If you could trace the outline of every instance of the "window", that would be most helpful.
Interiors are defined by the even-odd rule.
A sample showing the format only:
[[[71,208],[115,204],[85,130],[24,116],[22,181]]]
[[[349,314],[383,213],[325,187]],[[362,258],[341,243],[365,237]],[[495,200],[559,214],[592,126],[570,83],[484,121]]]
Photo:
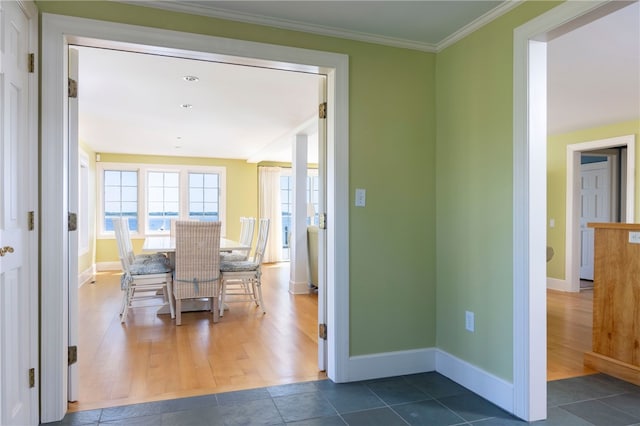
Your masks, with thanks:
[[[139,165],[107,163],[97,163],[98,177],[98,187],[102,189],[99,194],[100,237],[113,236],[113,217],[128,217],[131,230],[135,233],[144,234],[161,234],[169,232],[171,219],[192,219],[204,221],[222,221],[221,233],[225,233],[225,197],[226,171],[225,167],[185,166]]]
[[[201,221],[218,221],[219,203],[219,175],[212,173],[189,173],[189,219],[197,219]]]
[[[148,214],[147,218],[148,230],[152,232],[159,231],[168,231],[170,228],[170,220],[180,218],[179,197],[179,173],[175,172],[149,172],[147,181],[148,201],[147,210]]]
[[[134,232],[138,230],[138,199],[137,195],[138,189],[138,175],[136,171],[116,170],[104,170],[104,203],[102,211],[103,213],[103,230],[112,232],[114,228],[112,219],[115,217],[128,217],[130,229]]]
[[[292,217],[293,209],[293,183],[291,173],[291,169],[283,169],[280,179],[281,202],[282,222],[282,235],[284,258],[288,260],[288,251],[291,234]],[[319,181],[316,169],[309,169],[307,179],[307,189],[306,200],[308,205],[312,204],[314,213],[313,217],[307,217],[307,225],[318,224],[318,207]]]

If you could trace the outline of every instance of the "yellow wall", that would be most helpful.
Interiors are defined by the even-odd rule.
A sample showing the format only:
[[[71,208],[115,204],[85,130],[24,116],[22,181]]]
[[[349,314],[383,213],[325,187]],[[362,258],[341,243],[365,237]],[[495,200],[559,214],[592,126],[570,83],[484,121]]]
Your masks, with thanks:
[[[231,237],[239,235],[240,229],[239,218],[243,216],[258,217],[258,165],[248,163],[243,160],[189,157],[178,157],[130,155],[101,153],[101,162],[148,164],[160,164],[206,166],[220,166],[226,168],[226,234]],[[97,238],[96,245],[96,262],[118,262],[118,255],[114,237]],[[133,239],[134,251],[140,252],[143,243],[143,239]],[[101,189],[96,188],[96,193]]]
[[[567,145],[633,134],[636,136],[636,143],[640,142],[640,119],[577,131],[559,135],[553,135],[548,138],[547,167],[547,227],[547,242],[554,250],[554,256],[547,266],[547,275],[552,278],[565,279],[566,233],[566,155]],[[635,204],[635,222],[640,219],[640,174],[636,173]],[[636,147],[636,166],[640,157],[640,150]],[[554,228],[549,227],[549,219],[554,219],[555,223]]]

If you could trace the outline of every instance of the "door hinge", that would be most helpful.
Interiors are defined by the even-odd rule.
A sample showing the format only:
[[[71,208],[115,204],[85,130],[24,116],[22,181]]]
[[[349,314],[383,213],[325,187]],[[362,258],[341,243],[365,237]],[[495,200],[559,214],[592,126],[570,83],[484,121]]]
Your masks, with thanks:
[[[28,56],[28,72],[30,73],[34,73],[35,71],[35,57],[34,53],[29,53]]]
[[[33,211],[29,211],[28,214],[28,221],[27,219],[28,229],[29,231],[33,231],[35,226],[34,212]]]
[[[68,365],[71,365],[76,363],[77,361],[77,346],[69,346],[68,349]]]
[[[78,94],[78,88],[77,81],[70,78],[68,78],[68,97],[71,98],[77,98]]]
[[[76,231],[77,229],[77,214],[75,213],[69,212],[68,215],[68,231]]]
[[[322,102],[324,103],[319,104],[319,118],[322,119],[326,119],[327,117],[327,102]]]
[[[29,386],[30,388],[34,388],[35,386],[35,370],[34,368],[30,368],[29,371]]]
[[[327,325],[325,324],[319,324],[319,333],[318,337],[324,340],[327,340]]]
[[[320,214],[319,215],[319,226],[318,224],[319,229],[326,229],[327,225],[327,217],[326,213],[322,213]]]

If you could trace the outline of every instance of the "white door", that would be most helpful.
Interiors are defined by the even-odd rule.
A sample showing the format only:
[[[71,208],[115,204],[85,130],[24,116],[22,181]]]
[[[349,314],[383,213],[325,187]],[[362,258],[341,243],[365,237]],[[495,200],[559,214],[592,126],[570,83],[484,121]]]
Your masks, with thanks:
[[[326,231],[322,226],[322,219],[320,219],[318,238],[318,324],[327,324],[327,289],[326,274]],[[318,182],[319,186],[318,191],[318,209],[320,217],[327,211],[327,177],[326,168],[327,160],[326,143],[326,124],[327,120],[320,118],[318,122]],[[318,366],[320,371],[327,371],[327,340],[318,336]],[[327,98],[326,93],[327,81],[327,77],[319,78],[319,95],[318,99],[320,104],[326,103]]]
[[[611,213],[610,198],[610,160],[605,161],[581,165],[581,215],[580,219],[581,245],[580,279],[593,280],[594,256],[594,229],[586,227],[589,222],[609,222]]]
[[[0,122],[1,126],[0,139],[0,203],[0,425],[20,425],[37,424],[37,407],[33,407],[35,387],[30,386],[30,368],[36,368],[32,355],[38,348],[31,335],[36,330],[37,314],[32,309],[32,300],[38,296],[31,291],[31,262],[38,261],[29,257],[30,243],[28,224],[28,213],[31,176],[29,170],[36,165],[30,164],[29,117],[30,89],[28,67],[28,56],[30,25],[29,19],[18,3],[2,1],[0,5]]]

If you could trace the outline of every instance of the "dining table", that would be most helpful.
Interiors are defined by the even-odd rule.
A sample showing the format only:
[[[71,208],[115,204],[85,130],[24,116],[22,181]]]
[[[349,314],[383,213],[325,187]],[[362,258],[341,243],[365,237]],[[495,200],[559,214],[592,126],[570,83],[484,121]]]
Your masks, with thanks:
[[[144,241],[142,249],[143,252],[150,252],[175,253],[176,247],[176,240],[174,236],[164,235],[158,236],[147,236]],[[251,247],[242,244],[238,241],[225,238],[220,238],[220,252],[227,252],[237,250],[247,250]]]
[[[165,235],[146,236],[143,244],[142,251],[148,253],[166,253],[169,258],[172,265],[174,264],[176,245],[176,241],[175,236]],[[209,299],[187,299],[182,302],[181,312],[205,311],[210,310],[210,306]],[[230,252],[236,250],[250,250],[251,246],[243,245],[238,241],[225,238],[220,238],[220,252]],[[169,304],[165,303],[157,310],[157,314],[170,314]]]

